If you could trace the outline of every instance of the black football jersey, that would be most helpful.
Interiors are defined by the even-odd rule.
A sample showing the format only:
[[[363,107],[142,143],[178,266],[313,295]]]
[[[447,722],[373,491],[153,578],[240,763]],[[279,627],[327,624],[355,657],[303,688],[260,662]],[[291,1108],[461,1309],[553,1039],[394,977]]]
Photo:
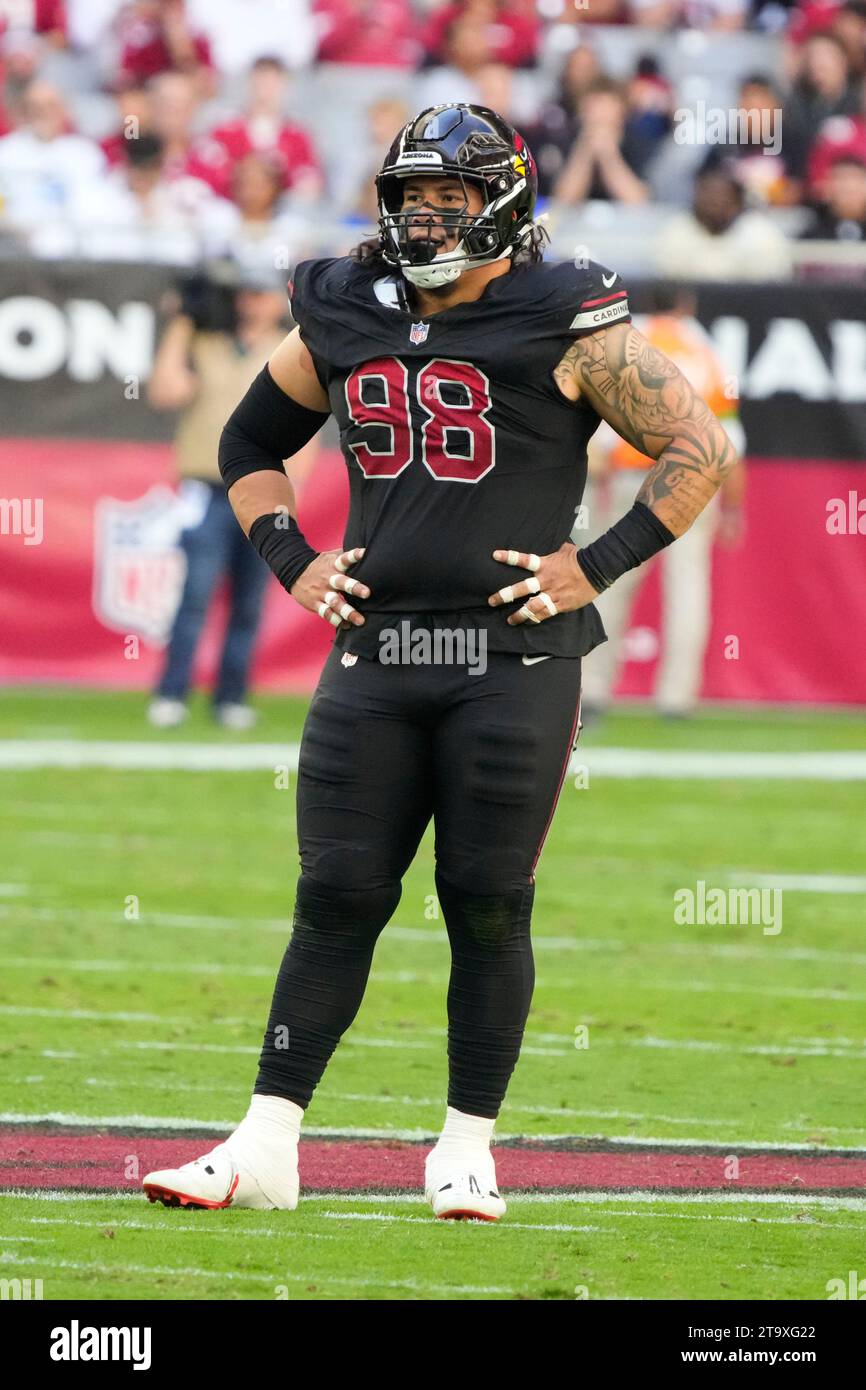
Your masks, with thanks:
[[[381,629],[403,616],[454,628],[484,628],[488,649],[577,657],[605,639],[595,607],[509,628],[504,618],[525,600],[491,610],[486,599],[498,589],[528,577],[527,572],[494,561],[494,548],[549,554],[569,538],[586,482],[586,445],[600,419],[586,401],[570,402],[559,392],[552,373],[574,337],[629,318],[626,290],[618,275],[597,264],[547,263],[520,265],[489,283],[481,297],[422,318],[408,306],[400,279],[349,258],[308,260],[298,265],[291,290],[291,309],[336,417],[350,481],[350,506],[343,547],[366,547],[366,555],[350,572],[371,588],[369,600],[353,600],[367,623],[336,635],[341,647],[369,655],[377,653]]]

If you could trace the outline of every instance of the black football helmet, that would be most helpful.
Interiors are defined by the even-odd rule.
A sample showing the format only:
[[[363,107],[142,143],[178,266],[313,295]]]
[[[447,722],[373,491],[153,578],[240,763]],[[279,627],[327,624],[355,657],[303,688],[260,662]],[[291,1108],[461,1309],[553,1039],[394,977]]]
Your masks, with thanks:
[[[465,270],[511,256],[532,235],[538,172],[525,140],[497,114],[488,108],[460,103],[427,108],[403,128],[392,143],[376,181],[379,206],[379,238],[383,257],[413,284],[431,289],[454,280]],[[461,183],[465,192],[462,210],[437,210],[437,225],[458,233],[455,249],[442,252],[433,237],[432,222],[426,236],[409,237],[409,227],[417,224],[418,209],[402,211],[404,179],[432,175],[450,176]],[[466,186],[473,183],[481,188],[485,204],[479,213],[469,213]]]

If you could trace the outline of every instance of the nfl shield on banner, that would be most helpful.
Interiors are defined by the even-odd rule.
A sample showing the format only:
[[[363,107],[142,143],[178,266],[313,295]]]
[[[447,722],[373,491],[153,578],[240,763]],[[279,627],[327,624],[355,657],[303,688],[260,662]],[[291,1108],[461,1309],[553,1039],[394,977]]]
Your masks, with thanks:
[[[429,329],[429,325],[422,322],[412,324],[410,331],[410,342],[414,345],[418,345],[424,343],[428,337]]]
[[[157,485],[132,502],[103,497],[96,503],[94,520],[93,609],[97,618],[108,628],[126,634],[134,633],[162,646],[168,637],[185,578],[185,556],[177,546],[179,528],[177,499],[172,489]]]

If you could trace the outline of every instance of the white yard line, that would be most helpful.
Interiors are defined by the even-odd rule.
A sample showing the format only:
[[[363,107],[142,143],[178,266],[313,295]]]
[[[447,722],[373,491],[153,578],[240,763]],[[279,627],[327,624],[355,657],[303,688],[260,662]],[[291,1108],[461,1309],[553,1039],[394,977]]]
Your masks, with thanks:
[[[65,970],[82,973],[127,973],[133,975],[142,973],[212,975],[227,975],[237,977],[274,977],[274,965],[250,966],[203,961],[196,962],[180,961],[175,962],[90,959],[67,959],[56,956],[10,956],[0,958],[0,969],[52,969],[56,972]]]
[[[742,1224],[792,1225],[811,1230],[814,1224],[803,1222],[799,1217],[757,1217],[750,1215],[735,1215],[625,1210],[613,1211],[604,1210],[601,1215],[608,1219],[627,1218],[723,1222]],[[528,1231],[578,1233],[610,1233],[611,1227],[592,1225],[573,1225],[565,1223],[522,1222],[504,1219],[497,1229],[504,1231]],[[364,1220],[388,1223],[429,1224],[429,1216],[404,1216],[387,1213],[332,1212],[324,1211],[322,1217],[340,1220]],[[828,1229],[864,1231],[862,1223],[828,1222]],[[515,1196],[506,1192],[509,1201],[513,1201]],[[617,1200],[616,1194],[610,1193],[610,1200]],[[96,1226],[105,1224],[94,1222]]]
[[[195,962],[185,961],[166,962],[87,959],[66,959],[48,956],[0,956],[0,969],[38,969],[82,973],[137,974],[144,973],[225,976],[236,978],[274,978],[274,965],[250,966],[204,961]],[[653,990],[739,994],[755,994],[768,997],[807,999],[857,1003],[866,1002],[866,993],[853,993],[845,989],[781,987],[691,980],[667,981],[649,979],[636,981],[635,988]],[[448,984],[448,976],[406,971],[374,971],[369,976],[373,982],[384,984],[394,983],[424,987]],[[549,981],[536,977],[536,988],[576,986],[580,981],[561,978]]]
[[[262,1227],[258,1225],[242,1227],[199,1223],[192,1225],[184,1225],[171,1221],[131,1220],[123,1218],[111,1221],[111,1227],[125,1230],[160,1231],[180,1234],[209,1235],[237,1239],[286,1237],[328,1241],[339,1239],[339,1237],[328,1233],[312,1233],[284,1228]],[[25,1224],[36,1225],[51,1225],[105,1229],[105,1220],[87,1220],[64,1217],[51,1218],[43,1217],[24,1218]],[[137,1196],[143,1197],[142,1193],[138,1191]]]
[[[823,874],[780,874],[752,873],[748,871],[724,874],[726,881],[745,887],[764,888],[778,888],[788,892],[803,892],[833,894],[866,894],[866,876]]]
[[[829,1043],[817,1042],[810,1046],[788,1046],[784,1044],[765,1045],[755,1044],[739,1044],[713,1040],[683,1039],[668,1039],[652,1037],[622,1039],[617,1045],[664,1050],[718,1053],[737,1053],[747,1055],[813,1057],[837,1057],[853,1061],[866,1060],[866,1049],[857,1052]]]
[[[812,1057],[837,1057],[853,1061],[866,1059],[863,1041],[843,1044],[832,1038],[787,1040],[776,1044],[742,1044],[719,1040],[645,1036],[638,1038],[597,1038],[593,1047],[607,1050],[622,1047],[753,1055]],[[38,1006],[0,1005],[0,1016],[64,1019],[70,1022],[107,1020],[134,1023],[152,1023],[209,1029],[221,1026],[247,1026],[248,1020],[228,1018],[206,1020],[135,1012],[53,1008]],[[366,1036],[349,1032],[342,1041],[341,1046],[391,1050],[430,1050],[441,1046],[446,1036],[444,1028],[422,1028],[414,1030],[416,1034],[433,1035],[430,1043],[417,1038]],[[248,1055],[260,1052],[260,1046],[154,1040],[124,1041],[106,1045],[112,1049],[209,1052]],[[566,1035],[527,1033],[522,1054],[567,1058],[575,1051],[572,1040]],[[539,1046],[549,1040],[566,1046]],[[842,994],[845,1001],[852,996]]]
[[[829,1210],[850,1211],[866,1215],[866,1197],[843,1197],[838,1195],[741,1192],[678,1192],[674,1190],[652,1190],[636,1188],[620,1190],[530,1193],[513,1191],[506,1194],[509,1206],[564,1203],[595,1206],[627,1201],[636,1204],[659,1205],[665,1204],[685,1206],[695,1204],[713,1207],[735,1204],[806,1207]],[[358,1205],[403,1205],[416,1203],[421,1199],[409,1193],[306,1193],[302,1199],[308,1202],[343,1203]]]
[[[120,1263],[116,1265],[104,1264],[97,1261],[76,1261],[51,1258],[51,1271],[61,1269],[92,1272],[113,1276],[121,1272],[163,1277],[219,1279],[235,1282],[265,1284],[275,1289],[284,1284],[296,1283],[355,1288],[385,1288],[419,1293],[464,1294],[514,1294],[514,1286],[437,1284],[414,1280],[401,1280],[349,1278],[330,1275],[322,1272],[302,1274],[284,1272],[255,1274],[250,1272],[234,1270],[208,1270],[196,1267],[179,1267],[143,1264]],[[0,1254],[0,1261],[5,1267],[32,1263],[8,1254]]]
[[[764,997],[796,999],[829,1000],[836,1002],[866,1003],[866,993],[856,993],[843,989],[819,988],[803,988],[784,986],[750,985],[693,980],[673,981],[650,980],[642,987],[667,991],[757,995]],[[641,987],[639,982],[635,987]]]
[[[715,1128],[731,1133],[737,1128],[737,1121],[715,1117],[678,1116],[662,1113],[615,1109],[603,1109],[534,1105],[506,1102],[504,1116],[528,1115],[628,1121],[709,1129]],[[328,1091],[327,1102],[377,1104],[440,1111],[443,1097],[416,1097],[334,1092]],[[217,1092],[231,1095],[246,1104],[247,1090],[244,1082],[228,1085],[208,1081],[191,1083],[172,1079],[171,1091],[210,1096]],[[817,1124],[813,1120],[783,1123],[782,1129],[808,1131],[818,1129],[825,1134],[866,1134],[866,1127]],[[130,1080],[87,1077],[80,1083],[87,1088],[125,1092],[129,1090]],[[52,1078],[40,1076],[23,1076],[9,1073],[10,1084],[54,1084]],[[164,1091],[163,1080],[148,1081],[139,1079],[138,1088],[146,1090],[152,1087]],[[101,1047],[91,1055],[104,1052]],[[68,1054],[60,1054],[65,1060]],[[80,1058],[83,1054],[71,1054]]]
[[[382,1223],[418,1224],[430,1226],[430,1216],[405,1216],[383,1213],[333,1212],[327,1211],[320,1214],[325,1218],[343,1221],[351,1220],[360,1221],[374,1221]],[[507,1221],[498,1226],[498,1230],[515,1231],[530,1230],[534,1231],[574,1233],[603,1233],[605,1228],[594,1225],[576,1225],[564,1223],[538,1223]]]
[[[243,771],[298,769],[298,743],[272,743],[226,744],[183,742],[107,741],[72,739],[25,739],[0,741],[0,769],[105,768],[124,770]],[[858,751],[787,752],[757,752],[697,751],[609,747],[583,749],[573,755],[568,771],[572,776],[586,768],[590,773],[613,778],[707,779],[732,778],[833,781],[866,780],[866,753]]]
[[[80,1202],[87,1205],[93,1202],[129,1202],[142,1200],[142,1193],[138,1190],[129,1191],[123,1190],[115,1193],[78,1191],[71,1189],[59,1189],[0,1188],[0,1198],[11,1198],[21,1200],[38,1200],[61,1204]]]
[[[210,1119],[144,1114],[103,1114],[95,1115],[64,1111],[24,1112],[0,1111],[0,1124],[20,1125],[55,1124],[78,1128],[118,1130],[122,1132],[132,1129],[147,1131],[172,1130],[213,1132],[232,1132],[239,1120]],[[562,1134],[538,1135],[504,1131],[496,1134],[494,1142],[514,1144],[535,1143],[555,1148],[563,1142],[578,1141],[582,1144],[614,1144],[626,1149],[651,1148],[674,1148],[685,1151],[719,1147],[719,1137],[664,1138],[655,1136]],[[303,1132],[305,1138],[432,1142],[439,1137],[439,1129],[356,1126],[305,1126]],[[741,1141],[731,1138],[725,1143],[741,1157],[754,1153],[781,1151],[800,1154],[804,1156],[842,1153],[847,1157],[865,1157],[866,1149],[858,1147],[756,1140]]]
[[[813,1208],[819,1211],[845,1211],[866,1215],[866,1197],[843,1197],[839,1195],[735,1192],[684,1192],[651,1190],[635,1188],[621,1190],[541,1193],[507,1192],[509,1207],[558,1204],[603,1206],[609,1203],[627,1202],[639,1205],[706,1206],[711,1207],[742,1204],[793,1207],[800,1209]],[[88,1208],[95,1203],[139,1204],[145,1199],[139,1190],[110,1193],[63,1189],[0,1188],[0,1198],[65,1205],[78,1204]],[[327,1204],[394,1206],[424,1205],[421,1194],[381,1193],[344,1193],[303,1191],[301,1200],[304,1205]],[[742,1219],[750,1222],[762,1220],[750,1215]],[[599,1212],[604,1216],[617,1213]],[[809,1230],[808,1223],[799,1223]]]
[[[866,953],[841,951],[818,947],[785,947],[775,937],[753,946],[707,940],[667,940],[656,942],[641,941],[641,951],[656,954],[698,955],[716,959],[771,961],[783,960],[859,966],[866,967]],[[284,919],[241,918],[208,914],[181,914],[145,911],[135,923],[138,931],[154,928],[237,931],[247,934],[257,931],[281,934],[287,938],[291,930],[291,913],[289,909]],[[0,918],[25,919],[52,922],[104,922],[128,929],[130,924],[121,910],[87,909],[52,907],[13,906],[0,904]],[[632,950],[634,943],[614,937],[590,938],[581,936],[561,937],[538,933],[532,938],[535,951],[595,953],[622,953]],[[392,924],[387,927],[382,941],[404,941],[433,946],[443,950],[448,946],[444,925],[436,928],[417,928]],[[713,934],[726,931],[724,927],[697,928]],[[696,928],[684,929],[693,934]]]

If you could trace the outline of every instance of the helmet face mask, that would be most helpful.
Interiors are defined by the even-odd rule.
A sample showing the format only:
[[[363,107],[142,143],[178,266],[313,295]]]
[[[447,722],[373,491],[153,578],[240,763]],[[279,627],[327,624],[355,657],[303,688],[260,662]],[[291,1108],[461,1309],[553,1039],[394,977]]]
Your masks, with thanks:
[[[417,287],[431,289],[453,282],[466,270],[512,256],[531,232],[537,182],[533,160],[522,138],[495,113],[486,108],[464,105],[430,108],[408,124],[395,139],[376,181],[379,198],[379,238],[383,257]],[[463,190],[463,208],[440,208],[428,198],[419,206],[404,208],[405,182],[433,178],[459,183]],[[469,212],[469,185],[479,188],[483,206],[475,212]],[[432,209],[426,236],[416,235],[426,208]],[[456,246],[443,250],[444,243],[456,236]]]

